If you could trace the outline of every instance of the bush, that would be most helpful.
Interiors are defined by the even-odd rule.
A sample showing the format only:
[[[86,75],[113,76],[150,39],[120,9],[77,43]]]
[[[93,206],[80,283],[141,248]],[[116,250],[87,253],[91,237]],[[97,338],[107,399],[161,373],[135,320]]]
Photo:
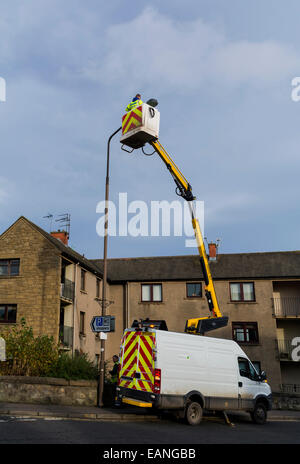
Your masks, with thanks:
[[[19,326],[14,327],[11,331],[0,335],[6,340],[6,355],[7,361],[0,363],[0,375],[30,376],[51,377],[65,378],[67,380],[78,380],[82,379],[91,380],[97,379],[98,373],[98,369],[88,358],[87,354],[75,354],[73,358],[68,354],[59,352],[59,348],[55,343],[53,338],[45,335],[34,337],[32,327],[28,327],[24,318],[22,318]]]
[[[65,353],[61,353],[57,360],[56,364],[52,366],[52,368],[49,374],[50,376],[60,378],[64,378],[67,380],[78,380],[82,379],[87,380],[96,380],[98,375],[98,370],[96,366],[89,360],[87,354],[75,354],[73,358]]]
[[[1,363],[0,372],[3,375],[30,376],[47,376],[52,368],[57,362],[59,357],[59,352],[53,338],[45,335],[34,337],[32,327],[28,327],[24,318],[22,318],[19,326],[15,327],[9,332],[2,335],[6,342],[6,354],[7,362]]]

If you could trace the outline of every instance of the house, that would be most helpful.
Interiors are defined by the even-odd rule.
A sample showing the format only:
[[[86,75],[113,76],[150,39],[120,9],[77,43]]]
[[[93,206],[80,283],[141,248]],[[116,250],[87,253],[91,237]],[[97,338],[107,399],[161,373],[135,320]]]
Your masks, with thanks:
[[[19,322],[24,317],[27,324],[33,328],[34,336],[45,334],[53,337],[54,341],[60,344],[62,349],[72,353],[76,351],[89,353],[91,360],[97,360],[100,353],[100,342],[90,330],[90,322],[93,316],[100,314],[100,306],[102,274],[94,264],[83,256],[71,249],[68,245],[68,237],[66,231],[57,231],[50,234],[45,231],[24,217],[20,217],[17,221],[8,228],[0,237],[0,329],[4,330]]]
[[[76,351],[87,353],[91,360],[98,362],[100,354],[100,341],[98,336],[92,332],[90,325],[93,316],[101,314],[101,305],[103,260],[87,259],[69,247],[67,234],[64,230],[48,233],[24,217],[20,218],[0,236],[0,331],[9,329],[24,317],[36,335],[48,334],[61,344],[61,348],[72,354]],[[214,248],[210,246],[210,266],[220,307],[223,315],[229,317],[229,324],[225,327],[205,335],[237,340],[259,371],[265,370],[273,391],[300,393],[300,363],[293,360],[293,340],[300,335],[300,251],[257,253],[216,254]],[[114,353],[118,353],[123,330],[131,325],[133,321],[146,318],[166,320],[169,330],[183,332],[187,318],[206,317],[209,313],[204,291],[204,281],[198,255],[108,259],[107,299],[112,303],[106,309],[106,314],[115,316],[115,332],[109,333],[105,346],[105,358],[110,359]]]
[[[206,334],[208,336],[232,339],[239,343],[259,371],[266,371],[270,383],[274,391],[296,392],[300,393],[300,364],[292,360],[292,341],[296,336],[300,337],[300,251],[257,253],[220,254],[214,260],[215,252],[210,250],[212,257],[210,265],[218,300],[223,316],[229,316],[229,324],[225,327]],[[204,282],[198,256],[185,256],[155,257],[108,260],[109,291],[110,297],[117,304],[110,307],[110,314],[117,310],[118,314],[123,316],[123,324],[118,323],[119,337],[121,337],[122,326],[130,326],[134,319],[148,318],[166,320],[169,330],[183,332],[187,318],[206,317],[209,313],[204,291]],[[101,260],[91,260],[101,271],[103,264]]]

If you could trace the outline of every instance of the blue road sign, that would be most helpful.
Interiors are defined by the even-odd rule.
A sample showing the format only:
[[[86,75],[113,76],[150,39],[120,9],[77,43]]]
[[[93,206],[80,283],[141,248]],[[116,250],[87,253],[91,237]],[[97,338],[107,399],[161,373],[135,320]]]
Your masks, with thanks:
[[[91,327],[92,331],[96,333],[103,332],[109,332],[114,331],[115,327],[115,317],[113,316],[94,316],[91,322]]]

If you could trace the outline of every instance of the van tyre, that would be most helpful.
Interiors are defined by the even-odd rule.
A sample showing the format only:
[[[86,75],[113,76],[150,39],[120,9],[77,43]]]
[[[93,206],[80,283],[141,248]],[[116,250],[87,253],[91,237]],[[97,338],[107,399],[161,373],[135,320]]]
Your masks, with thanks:
[[[194,425],[199,425],[202,419],[203,411],[201,405],[197,402],[193,401],[189,401],[186,406],[185,415],[185,419],[188,424],[191,425],[196,426]]]
[[[262,402],[258,402],[255,406],[254,410],[250,413],[251,415],[252,421],[257,424],[262,425],[266,423],[267,419],[267,411],[266,407]]]

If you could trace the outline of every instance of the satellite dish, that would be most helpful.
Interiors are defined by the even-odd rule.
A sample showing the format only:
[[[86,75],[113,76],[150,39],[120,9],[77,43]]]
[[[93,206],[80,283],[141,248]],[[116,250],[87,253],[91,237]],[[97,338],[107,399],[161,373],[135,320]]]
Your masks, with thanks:
[[[154,108],[158,105],[158,101],[156,99],[152,98],[150,99],[146,102],[149,106],[150,106]]]

